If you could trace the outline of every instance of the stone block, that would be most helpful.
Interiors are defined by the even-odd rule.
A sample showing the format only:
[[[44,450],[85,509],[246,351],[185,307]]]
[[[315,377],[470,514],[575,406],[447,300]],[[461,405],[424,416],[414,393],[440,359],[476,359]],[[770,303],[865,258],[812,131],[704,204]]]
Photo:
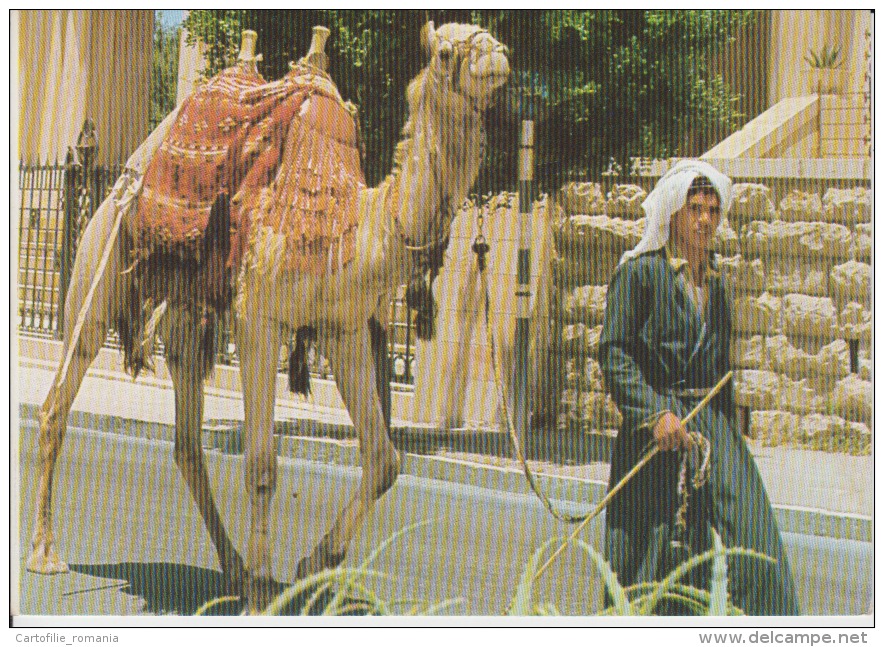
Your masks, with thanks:
[[[846,339],[857,339],[867,342],[871,342],[872,324],[872,315],[870,310],[859,303],[855,302],[850,302],[841,311],[839,315],[840,336]]]
[[[562,337],[562,349],[565,356],[590,357],[596,358],[598,353],[598,349],[602,326],[590,327],[581,323],[563,326]]]
[[[789,376],[781,375],[780,408],[789,411],[800,414],[818,413],[825,410],[825,401],[819,394],[812,381],[806,378],[798,380],[792,380]]]
[[[855,255],[858,260],[871,261],[872,241],[872,224],[857,224],[855,227]]]
[[[622,416],[615,404],[610,396],[604,393],[593,392],[584,395],[584,419],[592,429],[606,429],[619,428],[622,423]]]
[[[832,338],[835,334],[837,327],[836,311],[832,299],[807,296],[802,294],[788,294],[783,299],[783,331],[787,334],[794,336],[817,338]]]
[[[590,358],[583,359],[579,358],[572,358],[565,361],[566,381],[567,388],[578,390],[582,392],[591,391],[602,392],[606,392],[603,376],[599,362],[597,360]]]
[[[804,257],[815,259],[821,258],[850,259],[853,252],[853,237],[848,229],[842,225],[819,222],[789,222],[777,221],[770,223],[755,221],[744,226],[741,233],[741,250],[743,254],[770,258],[778,256]]]
[[[775,372],[763,370],[736,370],[734,378],[734,397],[736,405],[748,407],[752,410],[766,410],[777,409],[780,403],[781,377]]]
[[[593,429],[599,430],[604,429],[618,429],[622,423],[622,416],[610,396],[605,393],[595,392],[579,392],[572,390],[567,390],[563,395],[562,402],[568,413],[569,418],[582,423]]]
[[[592,182],[570,182],[563,187],[558,197],[566,216],[581,215],[595,215],[604,214],[607,201],[600,184]]]
[[[586,344],[585,348],[587,355],[591,358],[597,358],[598,354],[600,338],[602,333],[602,326],[601,325],[588,329],[585,338]]]
[[[849,372],[849,351],[847,343],[842,339],[836,340],[822,347],[818,353],[811,354],[792,345],[784,334],[766,339],[766,350],[768,363],[771,370],[784,374],[792,378],[811,378],[818,381],[825,379],[839,379],[845,377]]]
[[[619,184],[613,186],[608,195],[607,208],[607,215],[614,217],[619,217],[632,220],[644,218],[645,214],[641,206],[647,194],[640,186],[632,184]]]
[[[871,445],[872,435],[870,429],[866,424],[849,421],[834,415],[810,414],[801,419],[797,441],[803,447],[817,450],[833,452],[845,452],[856,455],[867,455],[871,453]]]
[[[872,364],[871,360],[867,359],[859,359],[859,368],[858,375],[861,380],[871,381],[872,377]]]
[[[602,365],[596,360],[590,358],[586,360],[586,377],[589,382],[589,388],[595,391],[600,391],[603,393],[607,393],[609,389],[605,385],[605,377],[602,373]]]
[[[856,261],[849,261],[833,268],[831,273],[830,292],[835,302],[841,304],[849,302],[870,303],[871,297],[871,268],[869,264]]]
[[[778,334],[782,329],[781,315],[782,307],[782,299],[763,292],[759,297],[749,296],[739,297],[734,300],[733,307],[733,330],[738,333],[749,334],[759,333],[769,335]]]
[[[790,445],[795,443],[799,437],[799,426],[802,418],[792,412],[764,410],[765,411],[751,411],[750,416],[750,433],[752,437],[761,440],[764,445],[769,446]]]
[[[772,257],[766,265],[765,282],[766,290],[772,294],[781,295],[792,293],[800,293],[815,296],[828,296],[828,275],[829,265],[824,258],[809,262],[805,259],[794,257]]]
[[[619,219],[602,215],[598,216],[577,215],[569,217],[555,234],[555,239],[559,253],[565,256],[572,255],[585,256],[589,254],[608,256],[616,263],[624,252],[634,247],[640,241],[644,228],[644,222]]]
[[[584,375],[588,386],[590,390],[600,392],[606,392],[606,389],[603,375],[600,364],[597,360],[591,358],[587,358],[584,369]]]
[[[811,222],[821,220],[822,212],[822,201],[819,194],[806,192],[798,190],[792,190],[786,197],[781,200],[779,209],[780,219],[784,221],[793,222]]]
[[[873,398],[872,382],[860,379],[858,375],[849,375],[836,384],[832,397],[832,404],[834,413],[848,420],[863,422],[867,424],[871,422]]]
[[[760,259],[749,260],[738,254],[734,256],[717,258],[719,268],[724,275],[726,281],[736,293],[759,293],[765,290],[765,273],[764,264]]]
[[[715,251],[722,255],[731,256],[739,252],[739,238],[736,232],[731,226],[730,221],[726,220],[721,222],[715,236],[713,243],[713,247]]]
[[[870,189],[860,187],[845,189],[830,188],[825,194],[822,201],[823,207],[823,219],[829,222],[836,222],[847,225],[852,225],[856,223],[870,223],[872,219],[872,198]]]
[[[731,354],[731,363],[734,368],[751,369],[760,369],[766,367],[766,347],[764,338],[760,335],[755,335],[750,338],[734,337],[731,340],[730,350]]]
[[[588,327],[582,323],[563,326],[562,333],[562,352],[567,356],[571,357],[581,355],[585,346],[585,342],[586,332]]]
[[[571,290],[564,299],[563,308],[566,323],[583,323],[594,326],[602,323],[606,305],[607,286],[582,286]]]
[[[776,211],[772,201],[770,188],[762,184],[744,183],[733,184],[732,195],[732,204],[728,216],[731,221],[738,225],[754,221],[774,221],[777,217]]]
[[[592,285],[608,285],[619,262],[619,256],[616,257],[610,254],[598,254],[588,253],[582,254],[572,253],[560,258],[556,264],[556,284],[561,288],[567,291],[579,286]]]

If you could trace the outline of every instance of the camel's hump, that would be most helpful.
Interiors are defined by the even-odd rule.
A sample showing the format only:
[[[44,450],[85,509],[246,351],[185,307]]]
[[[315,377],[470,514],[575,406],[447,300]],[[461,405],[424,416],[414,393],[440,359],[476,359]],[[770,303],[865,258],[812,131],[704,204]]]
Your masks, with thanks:
[[[357,148],[359,144],[355,120],[349,111],[338,101],[322,95],[314,95],[307,100],[301,109],[300,116],[305,127],[312,128],[344,145]]]
[[[316,222],[330,216],[334,221],[341,207],[351,208],[351,195],[363,183],[357,123],[328,75],[312,68],[297,66],[280,80],[268,83],[260,75],[237,67],[228,69],[201,85],[185,102],[172,129],[148,166],[136,214],[127,224],[136,241],[136,253],[143,258],[157,248],[175,251],[184,258],[198,254],[208,226],[211,210],[220,195],[239,196],[230,209],[230,230],[240,230],[241,219],[256,216],[254,198],[268,190],[275,195],[273,219],[281,230],[296,230],[312,239],[317,228],[327,235],[341,230],[340,218],[333,223]],[[234,240],[234,265],[243,242]],[[285,153],[293,144],[302,150]],[[294,218],[300,225],[285,223]]]
[[[287,121],[286,134],[273,168],[257,160],[244,182],[235,202],[235,208],[241,210],[250,227],[265,228],[286,239],[286,266],[289,270],[321,275],[334,272],[353,259],[355,251],[355,234],[358,223],[357,201],[359,191],[365,188],[356,121],[339,97],[317,92],[311,94],[297,106],[297,114]]]

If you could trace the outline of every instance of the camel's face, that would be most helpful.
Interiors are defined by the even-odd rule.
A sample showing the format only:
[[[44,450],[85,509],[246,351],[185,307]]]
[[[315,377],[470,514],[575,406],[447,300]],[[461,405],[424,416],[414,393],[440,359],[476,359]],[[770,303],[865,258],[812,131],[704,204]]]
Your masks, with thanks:
[[[500,43],[488,32],[474,25],[446,24],[435,31],[431,22],[424,27],[422,37],[431,59],[430,66],[435,72],[447,75],[456,91],[470,97],[484,107],[488,105],[495,90],[505,84],[510,72],[506,46]]]

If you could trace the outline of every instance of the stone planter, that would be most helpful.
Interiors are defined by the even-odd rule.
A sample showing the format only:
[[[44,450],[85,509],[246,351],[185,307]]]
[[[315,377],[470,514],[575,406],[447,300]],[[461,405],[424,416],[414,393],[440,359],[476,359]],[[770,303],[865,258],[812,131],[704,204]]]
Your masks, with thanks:
[[[805,85],[808,94],[817,94],[821,95],[830,94],[843,94],[848,88],[850,77],[850,71],[847,69],[835,68],[813,68],[804,71]]]

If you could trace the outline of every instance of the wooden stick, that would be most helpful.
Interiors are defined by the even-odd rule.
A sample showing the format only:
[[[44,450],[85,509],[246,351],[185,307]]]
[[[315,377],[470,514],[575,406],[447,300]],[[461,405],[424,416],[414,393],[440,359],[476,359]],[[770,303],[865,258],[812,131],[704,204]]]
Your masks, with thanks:
[[[586,519],[575,529],[569,537],[538,570],[535,576],[535,582],[555,559],[592,519],[596,517],[608,504],[611,500],[636,474],[644,466],[660,451],[657,445],[645,454],[637,464],[614,486]],[[682,425],[687,425],[724,387],[732,377],[734,371],[729,371],[694,408],[682,421]]]

